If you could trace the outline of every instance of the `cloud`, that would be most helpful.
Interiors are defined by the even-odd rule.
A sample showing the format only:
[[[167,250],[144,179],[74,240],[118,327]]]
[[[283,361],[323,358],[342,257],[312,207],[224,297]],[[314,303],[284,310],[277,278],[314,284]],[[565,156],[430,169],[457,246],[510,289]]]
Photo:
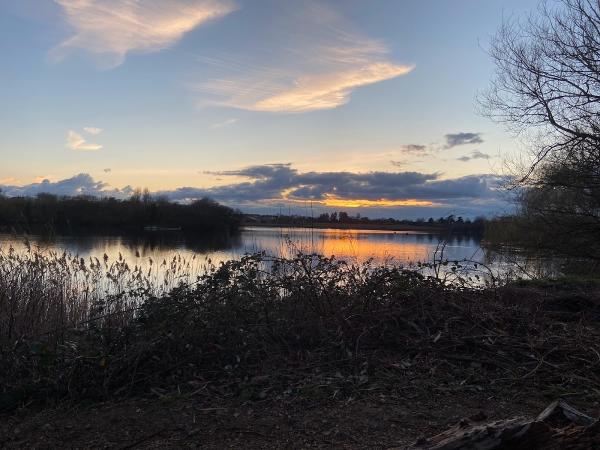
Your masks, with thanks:
[[[146,53],[155,52],[172,46],[181,39],[183,35],[205,22],[225,16],[236,8],[234,2],[227,0],[147,0],[143,1],[135,0],[55,0],[63,9],[65,18],[74,30],[74,34],[54,48],[51,52],[51,57],[56,60],[61,60],[76,48],[90,53],[99,58],[107,68],[115,67],[121,64],[129,52]]]
[[[294,77],[289,73],[290,82],[286,83],[273,80],[273,85],[255,89],[251,87],[255,83],[255,79],[237,80],[221,80],[211,81],[197,86],[196,91],[224,97],[224,99],[205,103],[209,104],[262,112],[293,112],[300,113],[321,110],[334,109],[349,102],[353,91],[361,87],[398,77],[406,74],[413,70],[414,66],[398,65],[387,62],[373,62],[354,67],[343,68],[320,74],[304,74]]]
[[[39,175],[41,176],[36,176],[33,181],[34,185],[36,183],[40,183],[44,181],[48,181],[53,177],[50,175]]]
[[[448,149],[458,146],[462,145],[477,144],[483,143],[484,141],[481,136],[481,133],[474,133],[461,132],[453,134],[445,134],[446,143],[445,148]]]
[[[479,151],[473,151],[471,155],[472,159],[490,159],[490,157],[489,155]]]
[[[418,144],[407,144],[400,147],[400,151],[404,153],[417,154],[423,155],[427,153],[429,151],[428,150],[427,146]]]
[[[344,172],[299,172],[288,163],[251,166],[238,170],[211,173],[224,177],[237,177],[248,178],[244,181],[205,189],[186,187],[160,193],[174,200],[182,201],[205,196],[236,206],[258,204],[276,204],[312,201],[325,206],[351,207],[364,206],[390,207],[458,204],[465,205],[496,198],[500,182],[499,178],[492,175],[475,175],[448,180],[440,179],[440,174],[434,173],[404,172],[370,172],[366,173]]]
[[[82,135],[72,130],[67,131],[66,146],[72,150],[79,151],[95,151],[99,150],[103,148],[103,146],[99,144],[89,143],[84,139]]]
[[[456,159],[463,162],[467,162],[474,159],[486,159],[486,160],[490,159],[490,155],[487,154],[480,151],[473,151],[469,156],[467,155],[458,158]]]
[[[272,112],[304,112],[325,109],[332,109],[345,104],[350,100],[350,94],[357,88],[382,81],[391,79],[408,73],[412,70],[412,66],[405,66],[384,62],[377,62],[331,73],[317,75],[311,74],[302,76],[295,79],[294,86],[273,95],[257,100],[249,109]]]
[[[212,124],[210,128],[215,129],[224,127],[232,125],[238,122],[238,119],[236,118],[230,118],[223,121]]]
[[[35,196],[41,193],[48,193],[60,196],[76,196],[80,195],[101,196],[112,196],[122,198],[130,196],[133,190],[130,186],[122,189],[111,189],[108,184],[101,181],[94,180],[89,174],[82,173],[72,177],[54,182],[46,179],[26,185],[21,186],[9,185],[0,185],[0,189],[8,196]]]
[[[268,24],[267,29],[274,29],[272,40],[264,45],[268,53],[253,55],[254,59],[249,62],[243,54],[231,57],[204,57],[202,61],[221,70],[220,76],[193,85],[193,89],[204,96],[200,105],[213,105],[265,112],[292,112],[299,113],[337,108],[349,102],[354,91],[362,87],[388,80],[407,74],[415,68],[413,64],[400,64],[389,60],[387,48],[382,42],[369,38],[354,30],[353,26],[333,10],[322,4],[304,0],[296,2],[286,2],[279,6],[285,9],[272,13],[278,17],[277,24]],[[257,65],[256,60],[263,61]]]
[[[103,130],[103,129],[95,127],[84,127],[83,130],[88,133],[92,135],[96,135],[100,134]]]

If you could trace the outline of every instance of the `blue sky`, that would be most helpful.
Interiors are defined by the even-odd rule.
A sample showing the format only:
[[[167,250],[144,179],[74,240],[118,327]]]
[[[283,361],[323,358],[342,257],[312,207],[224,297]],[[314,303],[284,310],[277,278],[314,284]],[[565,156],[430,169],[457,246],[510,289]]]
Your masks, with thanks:
[[[474,96],[488,85],[493,68],[484,48],[504,17],[520,16],[536,8],[537,0],[346,0],[342,1],[216,0],[6,0],[0,3],[0,137],[0,188],[12,195],[34,194],[41,191],[125,196],[137,185],[182,201],[203,194],[249,211],[272,211],[284,206],[303,209],[308,200],[320,208],[355,209],[363,214],[401,217],[452,214],[500,213],[507,206],[498,192],[505,158],[522,150],[518,141],[476,112]]]

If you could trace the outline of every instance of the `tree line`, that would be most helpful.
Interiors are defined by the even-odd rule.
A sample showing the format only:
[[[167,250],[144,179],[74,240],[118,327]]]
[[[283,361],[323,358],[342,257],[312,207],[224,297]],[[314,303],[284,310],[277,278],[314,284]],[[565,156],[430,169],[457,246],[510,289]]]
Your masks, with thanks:
[[[82,231],[97,228],[114,229],[120,231],[142,231],[146,229],[172,228],[191,233],[220,232],[232,232],[238,229],[240,221],[240,214],[230,208],[207,198],[199,199],[187,204],[171,202],[164,198],[153,197],[148,191],[137,190],[129,199],[101,198],[88,196],[62,197],[49,194],[40,194],[35,197],[7,197],[0,194],[0,226],[21,231],[27,231],[40,227],[58,231]]]
[[[335,211],[330,213],[323,213],[315,217],[311,217],[299,215],[279,215],[275,216],[263,215],[254,215],[253,217],[263,224],[299,226],[309,226],[312,224],[330,224],[386,226],[403,226],[408,227],[436,229],[460,233],[479,234],[483,234],[486,223],[486,219],[482,217],[477,217],[473,219],[452,215],[435,219],[431,216],[429,219],[421,218],[414,220],[406,219],[384,218],[371,218],[358,214],[352,215],[345,211]]]

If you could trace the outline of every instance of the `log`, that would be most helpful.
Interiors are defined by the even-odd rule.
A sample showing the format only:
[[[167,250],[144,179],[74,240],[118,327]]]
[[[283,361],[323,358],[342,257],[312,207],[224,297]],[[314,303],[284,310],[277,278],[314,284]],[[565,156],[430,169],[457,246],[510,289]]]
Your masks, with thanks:
[[[534,419],[519,417],[485,423],[478,423],[468,419],[461,420],[459,424],[439,434],[428,439],[419,439],[412,448],[425,450],[525,450],[546,449],[551,450],[566,449],[581,449],[600,448],[600,425],[598,421],[578,411],[563,401],[556,401],[551,404]]]

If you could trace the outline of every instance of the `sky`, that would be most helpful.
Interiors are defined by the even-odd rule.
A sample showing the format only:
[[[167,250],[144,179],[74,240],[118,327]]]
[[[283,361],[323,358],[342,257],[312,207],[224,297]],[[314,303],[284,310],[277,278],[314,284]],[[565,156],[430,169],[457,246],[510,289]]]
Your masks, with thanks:
[[[126,197],[138,186],[180,202],[206,196],[248,212],[268,213],[343,210],[373,217],[417,218],[452,214],[468,216],[503,214],[512,208],[503,189],[505,159],[523,151],[522,142],[477,112],[476,95],[488,86],[494,69],[485,49],[503,19],[522,16],[537,8],[537,0],[257,0],[0,0],[0,189],[7,195],[35,195],[41,192]]]

